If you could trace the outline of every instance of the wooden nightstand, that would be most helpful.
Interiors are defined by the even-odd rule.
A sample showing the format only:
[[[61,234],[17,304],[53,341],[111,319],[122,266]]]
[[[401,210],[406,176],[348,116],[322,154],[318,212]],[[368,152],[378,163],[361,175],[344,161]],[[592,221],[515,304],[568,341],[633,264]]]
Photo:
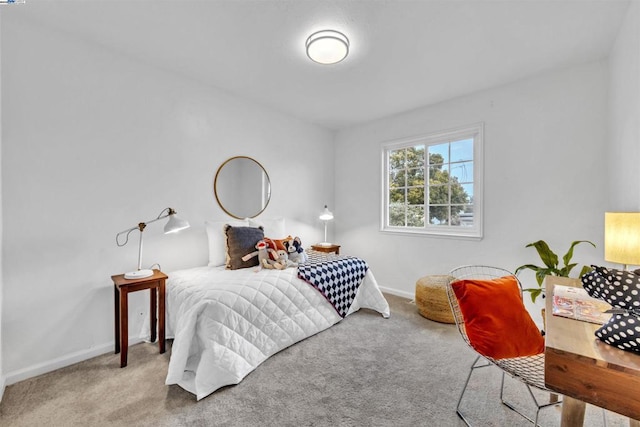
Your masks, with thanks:
[[[123,274],[111,276],[114,286],[115,328],[115,354],[121,352],[121,368],[127,366],[128,339],[128,293],[148,289],[150,290],[150,329],[152,342],[156,340],[156,309],[158,320],[158,331],[159,351],[161,354],[165,352],[165,280],[169,277],[156,268],[153,275],[149,277],[138,279],[125,279]]]
[[[341,245],[332,244],[326,245],[318,244],[314,244],[316,245],[311,245],[311,249],[315,251],[326,253],[334,253],[337,255],[339,255]]]

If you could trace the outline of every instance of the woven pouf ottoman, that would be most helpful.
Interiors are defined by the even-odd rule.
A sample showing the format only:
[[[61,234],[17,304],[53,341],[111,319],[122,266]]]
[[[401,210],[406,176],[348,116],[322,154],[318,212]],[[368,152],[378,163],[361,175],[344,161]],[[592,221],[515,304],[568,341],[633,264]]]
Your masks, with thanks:
[[[424,317],[428,319],[443,323],[455,323],[448,300],[446,290],[446,286],[453,277],[446,275],[431,275],[420,278],[416,283],[415,296],[415,300],[419,313]]]

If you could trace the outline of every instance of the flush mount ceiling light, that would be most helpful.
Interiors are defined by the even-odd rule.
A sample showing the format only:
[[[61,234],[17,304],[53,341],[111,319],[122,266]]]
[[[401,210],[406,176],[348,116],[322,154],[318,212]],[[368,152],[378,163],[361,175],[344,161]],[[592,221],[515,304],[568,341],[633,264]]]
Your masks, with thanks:
[[[337,63],[345,59],[349,51],[349,40],[345,35],[337,31],[331,30],[323,30],[314,33],[307,38],[306,45],[306,51],[309,58],[317,63],[329,65]]]

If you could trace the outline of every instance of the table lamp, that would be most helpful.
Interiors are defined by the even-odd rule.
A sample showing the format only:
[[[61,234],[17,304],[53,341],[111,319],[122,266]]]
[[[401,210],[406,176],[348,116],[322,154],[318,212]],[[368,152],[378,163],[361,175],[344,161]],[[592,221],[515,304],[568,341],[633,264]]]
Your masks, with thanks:
[[[331,243],[327,242],[327,227],[328,221],[332,220],[334,217],[332,212],[328,210],[328,208],[326,204],[323,211],[319,217],[320,220],[324,221],[324,239],[323,243],[320,243],[320,245],[325,246],[331,246]]]
[[[153,270],[149,269],[142,269],[142,258],[143,236],[143,231],[147,225],[165,218],[169,218],[164,228],[164,233],[167,234],[176,232],[187,228],[191,225],[187,221],[178,217],[175,210],[171,208],[165,208],[156,218],[146,222],[141,222],[136,226],[118,233],[116,236],[116,243],[120,248],[128,243],[129,235],[132,232],[136,229],[140,231],[140,235],[138,253],[138,267],[136,271],[128,272],[124,275],[125,279],[137,279],[153,276]],[[125,236],[125,241],[120,244],[119,237],[124,234]]]
[[[640,265],[640,212],[605,212],[605,236],[604,240],[605,250],[604,258],[608,261],[622,264],[625,271],[628,265]]]

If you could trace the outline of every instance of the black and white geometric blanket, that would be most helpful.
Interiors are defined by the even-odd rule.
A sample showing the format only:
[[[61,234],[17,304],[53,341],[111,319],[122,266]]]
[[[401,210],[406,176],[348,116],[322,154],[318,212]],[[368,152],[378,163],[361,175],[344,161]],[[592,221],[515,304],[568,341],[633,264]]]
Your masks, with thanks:
[[[359,287],[368,269],[367,263],[363,260],[355,257],[321,254],[317,252],[310,252],[308,261],[298,266],[298,277],[308,282],[324,295],[327,300],[331,303],[341,317],[345,317],[349,310]]]

